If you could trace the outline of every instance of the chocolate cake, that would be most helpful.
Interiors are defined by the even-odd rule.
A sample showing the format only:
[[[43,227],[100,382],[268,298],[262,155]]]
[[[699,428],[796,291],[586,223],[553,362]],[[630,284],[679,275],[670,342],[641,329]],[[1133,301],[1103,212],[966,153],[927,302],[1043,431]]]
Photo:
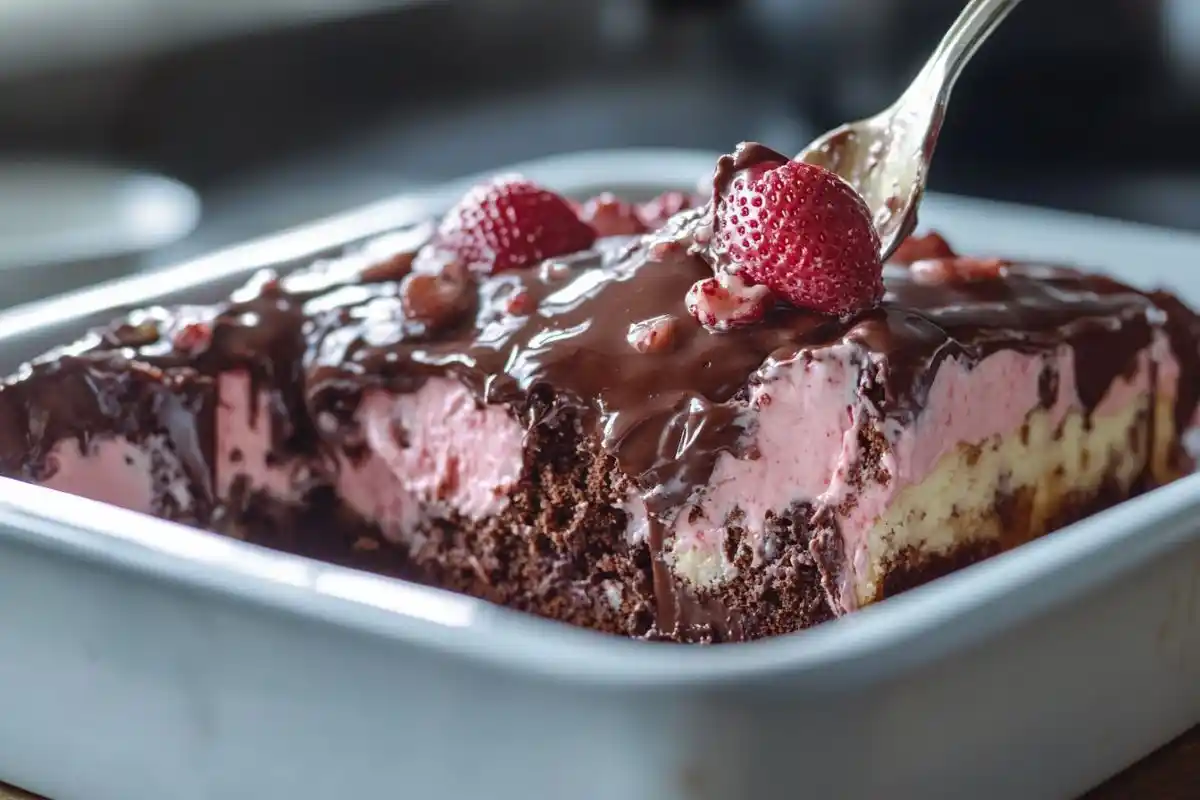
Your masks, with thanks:
[[[438,585],[562,621],[622,635],[679,641],[737,641],[794,631],[862,607],[1038,536],[1183,474],[1191,468],[1180,442],[1197,417],[1200,322],[1179,300],[1064,267],[958,257],[937,237],[909,240],[889,266],[881,268],[868,218],[830,174],[756,146],[721,161],[710,198],[671,195],[637,207],[605,195],[579,207],[511,175],[477,188],[436,227],[405,231],[288,275],[261,274],[222,305],[143,309],[29,364],[0,387],[0,469],[4,474],[310,556]]]

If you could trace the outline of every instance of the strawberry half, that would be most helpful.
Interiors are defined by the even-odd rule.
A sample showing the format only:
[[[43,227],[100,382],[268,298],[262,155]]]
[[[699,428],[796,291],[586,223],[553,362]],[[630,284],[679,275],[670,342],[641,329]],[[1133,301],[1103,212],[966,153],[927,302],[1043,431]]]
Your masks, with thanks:
[[[789,160],[758,145],[743,145],[729,163],[738,167],[715,197],[711,255],[718,269],[734,272],[750,283],[766,286],[778,297],[798,307],[836,315],[845,315],[877,304],[884,293],[879,241],[866,204],[849,184],[824,168]],[[767,158],[747,158],[748,153],[771,153]]]
[[[492,273],[535,264],[545,259],[577,252],[588,248],[596,241],[596,231],[581,219],[566,199],[518,175],[502,175],[474,187],[443,217],[431,247],[439,261],[454,260],[475,272]]]

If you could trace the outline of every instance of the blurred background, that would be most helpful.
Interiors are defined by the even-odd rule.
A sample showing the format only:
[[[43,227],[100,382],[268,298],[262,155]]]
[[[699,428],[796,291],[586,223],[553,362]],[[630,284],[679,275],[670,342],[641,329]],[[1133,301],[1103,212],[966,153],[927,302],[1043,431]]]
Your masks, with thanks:
[[[0,4],[0,267],[70,262],[69,270],[37,269],[30,280],[1,282],[0,305],[76,281],[144,268],[453,177],[532,157],[587,148],[670,146],[725,150],[742,139],[757,139],[791,153],[822,129],[881,109],[899,93],[960,8],[963,0],[104,0],[3,0]],[[958,87],[932,178],[933,188],[1197,230],[1200,226],[1200,0],[1026,0],[977,58]],[[123,241],[111,233],[122,225],[137,230]]]

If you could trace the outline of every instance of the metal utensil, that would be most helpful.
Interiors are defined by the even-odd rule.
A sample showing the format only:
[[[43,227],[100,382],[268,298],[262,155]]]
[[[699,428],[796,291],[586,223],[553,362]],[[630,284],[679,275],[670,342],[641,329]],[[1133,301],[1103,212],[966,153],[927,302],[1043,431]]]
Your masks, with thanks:
[[[923,194],[932,157],[953,86],[970,58],[1020,0],[970,0],[912,83],[892,106],[874,116],[841,126],[821,136],[795,158],[831,170],[852,184],[867,201],[881,242],[881,257],[886,260],[916,225],[918,207]]]

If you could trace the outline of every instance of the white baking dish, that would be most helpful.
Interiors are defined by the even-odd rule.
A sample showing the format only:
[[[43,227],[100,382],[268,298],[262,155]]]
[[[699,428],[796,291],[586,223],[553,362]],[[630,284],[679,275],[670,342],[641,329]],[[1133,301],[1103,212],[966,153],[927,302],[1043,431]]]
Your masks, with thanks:
[[[59,800],[418,798],[445,800],[723,800],[785,798],[1067,798],[1078,794],[1200,721],[1200,476],[1191,477],[1007,554],[834,623],[777,640],[717,647],[651,645],[576,630],[451,594],[309,561],[15,482],[0,481],[0,777]],[[6,367],[110,315],[113,306],[216,297],[259,265],[304,257],[425,214],[459,189],[389,202],[157,274],[131,279],[0,315],[0,366]],[[1167,282],[1200,301],[1200,237],[957,198],[930,197],[924,217],[965,250],[1074,260],[1103,267],[1137,282]],[[637,194],[693,185],[714,163],[709,154],[617,152],[564,157],[519,167],[533,177],[577,195],[608,188]]]

